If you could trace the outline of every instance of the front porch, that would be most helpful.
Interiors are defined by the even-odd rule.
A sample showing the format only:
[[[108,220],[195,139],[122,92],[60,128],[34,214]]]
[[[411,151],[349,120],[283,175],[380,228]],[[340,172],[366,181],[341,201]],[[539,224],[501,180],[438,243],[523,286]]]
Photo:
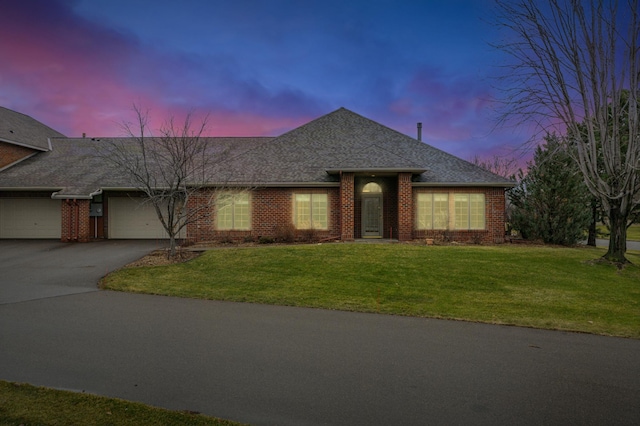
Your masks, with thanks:
[[[373,241],[382,239],[400,241],[412,240],[413,234],[413,200],[411,182],[412,171],[395,171],[369,170],[367,171],[340,172],[341,240],[346,241],[360,240],[367,241]]]

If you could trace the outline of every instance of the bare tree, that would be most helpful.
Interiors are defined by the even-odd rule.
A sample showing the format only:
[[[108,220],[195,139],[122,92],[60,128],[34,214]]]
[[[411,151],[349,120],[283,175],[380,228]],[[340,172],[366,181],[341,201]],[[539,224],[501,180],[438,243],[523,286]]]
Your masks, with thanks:
[[[513,180],[518,170],[518,163],[516,158],[495,155],[489,159],[483,159],[476,154],[471,161],[473,164],[493,173],[509,179]]]
[[[574,156],[589,190],[602,206],[611,231],[609,249],[603,258],[616,263],[626,263],[626,229],[632,218],[631,213],[640,200],[637,195],[640,191],[640,120],[638,111],[640,67],[640,31],[639,0],[497,0],[497,24],[507,31],[507,38],[496,46],[510,55],[512,62],[507,65],[504,78],[505,96],[505,119],[514,118],[523,122],[534,122],[548,133],[555,126],[568,135],[567,140],[577,148]]]
[[[176,239],[187,225],[207,214],[209,206],[205,203],[189,203],[190,199],[199,193],[207,181],[207,174],[214,159],[209,146],[209,139],[202,137],[207,125],[207,117],[197,124],[193,124],[193,114],[189,113],[183,122],[177,124],[173,117],[169,119],[160,127],[158,136],[153,136],[149,129],[148,112],[134,105],[136,119],[135,123],[127,122],[122,123],[122,128],[127,137],[104,140],[101,155],[107,161],[138,190],[144,194],[147,202],[152,205],[170,240],[168,257],[176,256]]]

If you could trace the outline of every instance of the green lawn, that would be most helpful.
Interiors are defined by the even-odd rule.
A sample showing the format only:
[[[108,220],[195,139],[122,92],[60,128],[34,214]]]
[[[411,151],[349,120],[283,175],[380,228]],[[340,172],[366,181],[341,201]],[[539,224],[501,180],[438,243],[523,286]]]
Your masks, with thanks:
[[[334,244],[239,248],[212,250],[189,262],[168,266],[123,269],[107,276],[101,284],[107,289],[184,297],[322,308],[366,312],[457,319],[640,338],[640,266],[640,252],[628,252],[628,258],[635,264],[620,271],[614,267],[589,261],[599,258],[605,252],[601,249],[516,246],[428,246],[397,244]]]
[[[627,241],[640,241],[640,224],[632,224],[627,230]],[[609,231],[605,225],[599,224],[597,227],[598,238],[604,238],[606,239],[609,238]]]
[[[31,425],[81,425],[85,426],[96,425],[197,425],[232,426],[241,424],[192,413],[177,412],[148,406],[143,404],[116,399],[87,394],[56,390],[24,384],[17,384],[4,381],[0,381],[0,426]]]

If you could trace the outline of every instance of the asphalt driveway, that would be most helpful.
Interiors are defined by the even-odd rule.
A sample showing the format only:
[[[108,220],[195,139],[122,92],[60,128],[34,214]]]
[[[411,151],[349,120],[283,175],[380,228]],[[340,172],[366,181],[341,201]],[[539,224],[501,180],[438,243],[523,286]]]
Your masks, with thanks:
[[[640,425],[640,341],[579,334],[440,320],[173,298],[95,290],[95,281],[104,273],[154,248],[153,243],[125,242],[68,245],[28,244],[15,246],[0,241],[0,283],[7,295],[0,307],[0,379],[113,396],[177,410],[189,410],[257,425],[423,425],[427,424],[520,425]],[[16,302],[9,301],[10,287],[32,286],[27,295]],[[50,273],[56,265],[67,272]],[[21,268],[28,280],[12,268]],[[32,265],[24,258],[40,260]]]
[[[164,247],[163,241],[143,240],[111,240],[88,243],[65,243],[53,240],[0,240],[0,304],[87,292],[97,291],[97,282],[104,275],[158,248]]]

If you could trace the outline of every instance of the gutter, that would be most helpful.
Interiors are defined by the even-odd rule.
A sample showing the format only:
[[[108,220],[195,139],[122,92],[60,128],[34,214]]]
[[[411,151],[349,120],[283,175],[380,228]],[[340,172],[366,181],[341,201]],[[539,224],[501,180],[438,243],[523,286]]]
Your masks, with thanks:
[[[516,186],[516,182],[467,182],[469,183],[461,182],[412,182],[412,187],[493,187],[508,188]]]
[[[367,174],[371,173],[384,174],[407,173],[417,174],[421,174],[427,171],[427,169],[421,168],[339,168],[335,169],[327,169],[326,172],[331,175],[333,174],[348,173],[363,173]]]
[[[35,146],[19,142],[3,138],[0,138],[0,142],[4,142],[10,144],[19,146],[44,152],[53,150],[52,149],[52,147],[51,143],[50,138],[46,138],[48,139],[48,149],[43,147]]]
[[[266,183],[262,182],[220,182],[218,183],[209,183],[201,185],[196,185],[197,187],[206,188],[236,188],[259,187],[297,187],[295,188],[304,187],[339,187],[341,182],[270,182]],[[134,191],[139,192],[140,188],[130,187],[102,187],[100,191]],[[163,189],[159,187],[158,189]]]

